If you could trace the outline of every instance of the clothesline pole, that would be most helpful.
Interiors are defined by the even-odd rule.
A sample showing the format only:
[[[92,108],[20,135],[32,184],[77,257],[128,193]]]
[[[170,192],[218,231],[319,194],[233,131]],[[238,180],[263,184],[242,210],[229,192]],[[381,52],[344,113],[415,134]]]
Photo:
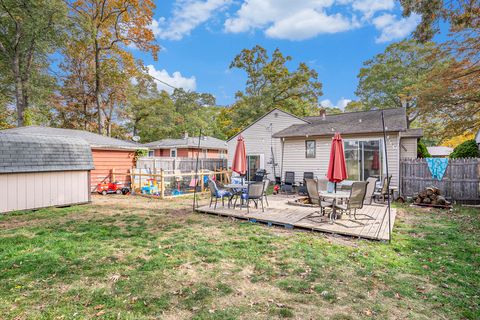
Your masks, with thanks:
[[[200,129],[198,140],[197,152],[196,159],[196,164],[194,182],[194,189],[193,206],[193,210],[194,212],[198,203],[196,194],[198,183],[198,170],[199,158],[200,146],[201,142],[202,130]]]
[[[387,182],[389,177],[388,163],[387,146],[386,142],[387,140],[385,124],[384,116],[384,112],[382,109],[381,114],[381,116],[384,140],[384,148],[386,164],[386,168]],[[391,242],[391,207],[390,194],[390,190],[388,190],[387,202],[388,218],[388,240],[390,244]],[[381,224],[380,227],[381,229]]]

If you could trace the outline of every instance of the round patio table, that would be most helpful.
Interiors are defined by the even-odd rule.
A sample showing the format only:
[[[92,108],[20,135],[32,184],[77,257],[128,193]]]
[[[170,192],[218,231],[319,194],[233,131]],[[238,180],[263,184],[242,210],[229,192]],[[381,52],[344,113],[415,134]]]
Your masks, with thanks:
[[[320,191],[318,195],[322,198],[328,199],[332,199],[332,208],[331,221],[333,224],[333,221],[337,218],[336,213],[336,204],[338,200],[347,199],[350,197],[350,192],[340,191],[336,191],[338,192],[331,193],[324,191]]]
[[[248,185],[240,184],[226,184],[225,183],[224,188],[230,189],[232,195],[229,200],[229,205],[230,205],[235,196],[241,197],[240,198],[241,201],[240,206],[243,206],[243,200],[241,196],[242,192],[248,188]]]

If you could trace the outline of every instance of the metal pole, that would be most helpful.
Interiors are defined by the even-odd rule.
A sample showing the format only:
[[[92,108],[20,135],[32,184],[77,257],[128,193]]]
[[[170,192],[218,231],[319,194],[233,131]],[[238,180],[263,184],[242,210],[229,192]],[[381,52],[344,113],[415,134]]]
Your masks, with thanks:
[[[196,193],[198,184],[198,170],[199,158],[200,146],[201,142],[202,130],[200,129],[198,140],[197,153],[196,159],[195,178],[194,176],[195,181],[194,192],[193,207],[193,211],[195,211],[196,206],[198,202],[197,201]]]
[[[386,132],[384,116],[384,112],[382,109],[381,114],[381,116],[383,132],[384,148],[386,164],[386,167],[387,183],[389,178],[388,161],[387,147],[386,140]],[[390,184],[389,186],[389,190],[387,190],[388,194],[387,200],[388,218],[388,228],[389,244],[391,241],[391,211],[390,190]],[[380,227],[381,229],[381,224]]]

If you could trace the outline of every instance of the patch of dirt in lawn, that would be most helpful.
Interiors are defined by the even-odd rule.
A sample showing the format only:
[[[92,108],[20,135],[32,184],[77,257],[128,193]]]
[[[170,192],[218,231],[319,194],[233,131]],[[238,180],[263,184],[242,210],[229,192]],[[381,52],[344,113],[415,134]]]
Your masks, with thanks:
[[[189,319],[192,317],[192,313],[190,311],[178,309],[173,309],[175,310],[170,310],[163,313],[162,318],[162,319],[167,320]]]

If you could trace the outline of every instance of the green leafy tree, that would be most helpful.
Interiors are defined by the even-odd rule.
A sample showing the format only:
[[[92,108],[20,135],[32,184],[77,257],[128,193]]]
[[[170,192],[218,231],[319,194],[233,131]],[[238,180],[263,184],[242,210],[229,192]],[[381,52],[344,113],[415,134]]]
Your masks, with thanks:
[[[235,57],[230,65],[230,69],[239,69],[245,71],[247,75],[246,89],[236,93],[236,101],[232,108],[233,112],[223,112],[222,117],[228,116],[233,117],[228,121],[229,127],[225,128],[225,133],[234,134],[260,116],[276,107],[300,116],[316,114],[318,107],[318,99],[322,94],[322,87],[316,71],[310,68],[304,63],[300,63],[296,69],[292,71],[285,65],[291,61],[292,57],[283,55],[279,49],[275,50],[270,57],[265,49],[258,45],[251,49],[244,49]]]
[[[169,94],[165,91],[157,92],[156,87],[146,88],[144,84],[137,83],[131,90],[133,91],[128,99],[125,117],[129,119],[128,125],[133,135],[139,135],[142,142],[148,142],[170,137],[174,134],[175,128],[175,111],[173,102]]]
[[[431,156],[425,144],[422,140],[420,140],[417,145],[417,157],[420,158],[427,158],[431,157]]]
[[[421,91],[428,83],[427,79],[430,72],[442,65],[443,61],[436,61],[431,59],[432,54],[437,50],[435,44],[432,43],[420,44],[412,40],[406,40],[401,42],[392,44],[386,48],[384,52],[365,62],[358,75],[359,83],[356,91],[364,110],[405,107],[407,110],[407,122],[408,126],[420,116],[422,115],[421,105],[419,105]]]
[[[350,112],[365,111],[366,109],[365,105],[362,102],[358,101],[350,101],[345,108],[345,112]]]
[[[326,107],[322,108],[324,109],[327,115],[339,114],[343,112],[342,111],[340,108],[334,107]]]
[[[421,15],[422,18],[414,33],[415,38],[423,42],[431,40],[440,30],[440,22],[448,22],[452,32],[456,32],[460,30],[467,29],[478,28],[480,21],[480,0],[459,0],[455,1],[435,0],[400,0],[403,10],[403,16],[409,16],[414,13]]]
[[[67,10],[64,2],[60,0],[1,0],[0,5],[0,70],[4,73],[0,82],[2,93],[12,97],[15,102],[18,126],[23,126],[25,113],[31,104],[37,102],[47,94],[51,92],[51,87],[45,85],[52,83],[47,71],[49,65],[48,56],[54,52],[62,43],[65,26]]]
[[[475,140],[472,139],[464,142],[454,148],[453,152],[450,154],[450,158],[475,158],[480,156],[479,153],[478,147]]]

